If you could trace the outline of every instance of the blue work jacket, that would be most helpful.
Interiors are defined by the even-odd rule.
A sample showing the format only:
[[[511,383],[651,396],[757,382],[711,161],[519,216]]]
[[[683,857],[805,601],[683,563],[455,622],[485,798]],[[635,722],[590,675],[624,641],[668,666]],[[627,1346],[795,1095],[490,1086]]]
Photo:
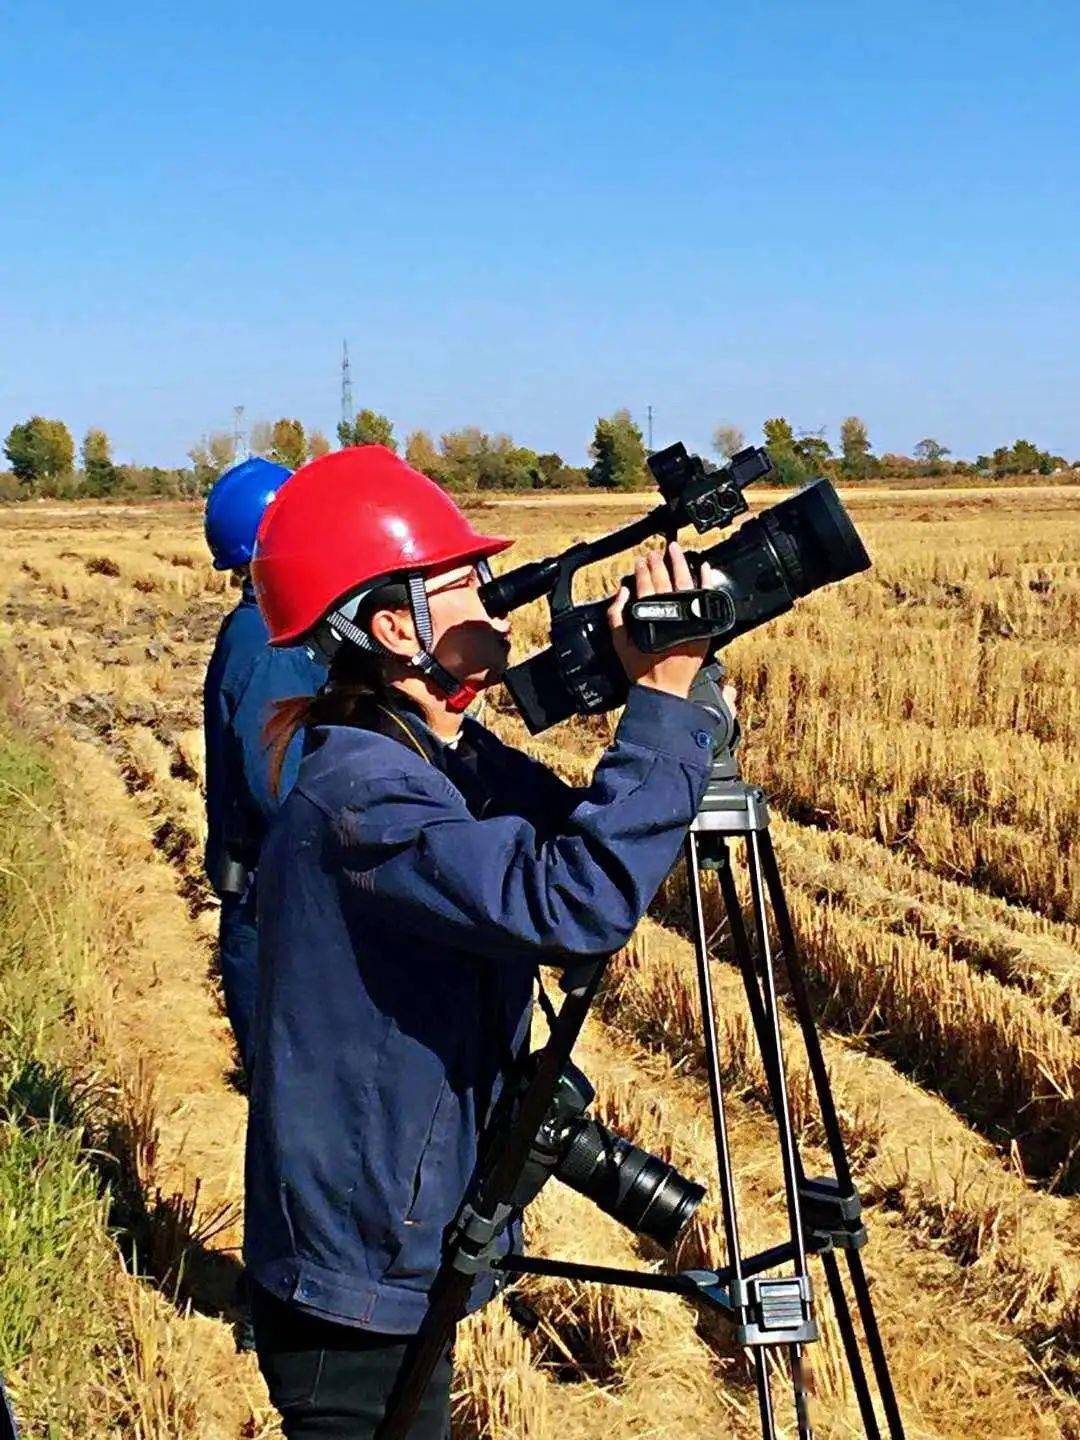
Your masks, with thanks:
[[[240,602],[222,623],[205,679],[203,699],[206,760],[207,841],[205,863],[211,883],[220,895],[226,856],[238,862],[250,876],[255,870],[266,830],[280,803],[270,783],[269,762],[262,732],[275,700],[314,694],[325,680],[325,669],[310,658],[304,648],[270,649],[267,630],[249,580],[244,586]],[[289,748],[282,771],[280,793],[283,797],[294,782],[302,754],[299,735]]]
[[[460,753],[422,754],[390,737],[350,726],[316,729],[297,781],[266,840],[260,869],[258,1018],[247,1146],[245,1260],[254,1280],[278,1297],[323,1317],[388,1333],[412,1334],[422,1320],[447,1226],[457,1211],[476,1163],[478,1134],[512,1055],[526,1037],[536,966],[613,953],[626,943],[680,849],[708,778],[714,721],[691,703],[635,685],[613,741],[587,788],[571,789],[538,764],[466,719]],[[489,1274],[474,1289],[473,1309],[492,1295],[495,1283]]]

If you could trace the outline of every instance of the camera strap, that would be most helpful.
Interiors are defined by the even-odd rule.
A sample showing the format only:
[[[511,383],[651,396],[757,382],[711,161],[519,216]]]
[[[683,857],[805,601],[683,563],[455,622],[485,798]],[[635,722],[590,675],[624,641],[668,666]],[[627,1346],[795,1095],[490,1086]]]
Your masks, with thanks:
[[[544,987],[539,966],[536,966],[535,979],[537,990],[537,999],[549,1025],[553,1026],[557,1018],[557,1013],[553,1004]]]

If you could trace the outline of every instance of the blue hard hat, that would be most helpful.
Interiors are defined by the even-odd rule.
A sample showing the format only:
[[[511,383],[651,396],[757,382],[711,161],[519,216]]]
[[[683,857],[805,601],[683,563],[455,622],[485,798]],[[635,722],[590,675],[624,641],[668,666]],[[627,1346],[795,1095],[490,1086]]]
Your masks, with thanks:
[[[233,466],[222,474],[209,491],[204,512],[205,537],[213,557],[214,568],[219,570],[232,569],[249,563],[252,557],[257,530],[264,511],[293,471],[260,457],[252,457]]]

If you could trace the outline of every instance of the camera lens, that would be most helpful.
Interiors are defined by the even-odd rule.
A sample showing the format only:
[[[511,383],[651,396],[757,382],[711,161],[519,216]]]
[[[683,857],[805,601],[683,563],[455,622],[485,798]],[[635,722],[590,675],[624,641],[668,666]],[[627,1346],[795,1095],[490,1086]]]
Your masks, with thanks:
[[[870,559],[852,522],[830,482],[819,480],[762,513],[758,518],[783,564],[789,584],[795,595],[803,596],[869,567]]]
[[[568,1127],[554,1174],[633,1232],[650,1238],[669,1249],[704,1198],[704,1189],[655,1156],[629,1142],[595,1120],[581,1118]]]

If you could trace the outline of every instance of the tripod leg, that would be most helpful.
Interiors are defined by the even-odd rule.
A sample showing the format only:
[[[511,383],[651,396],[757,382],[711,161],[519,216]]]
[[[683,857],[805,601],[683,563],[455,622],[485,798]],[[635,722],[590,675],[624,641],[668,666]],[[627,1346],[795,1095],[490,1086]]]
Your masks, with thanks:
[[[776,1432],[768,1370],[768,1362],[767,1351],[758,1350],[752,1353],[751,1360],[755,1375],[755,1387],[758,1401],[763,1440],[776,1440]]]
[[[789,910],[770,836],[766,831],[760,837],[761,863],[781,945],[793,1003],[805,1046],[836,1178],[842,1191],[852,1191],[854,1186],[831,1086],[799,957]],[[851,1281],[891,1439],[904,1440],[904,1428],[860,1253],[852,1248],[846,1251]],[[866,1380],[860,1357],[859,1370],[852,1364],[852,1373],[858,1390],[858,1372]],[[850,1363],[851,1354],[846,1333],[841,1326]],[[830,1290],[835,1292],[830,1276]]]
[[[760,979],[746,927],[729,857],[717,869],[720,890],[731,933],[732,946],[742,977],[755,1034],[763,1061],[768,1089],[775,1106],[777,1102],[778,1081],[776,1061],[763,1002]],[[796,1174],[800,1184],[803,1177],[803,1169],[797,1143],[795,1149]]]
[[[778,1104],[775,1054],[770,1043],[760,984],[730,863],[723,863],[718,868],[719,885],[731,932],[733,948],[742,974],[750,1010],[774,1104]],[[869,1388],[864,1361],[855,1332],[835,1253],[826,1251],[822,1258],[831,1297],[867,1440],[880,1440],[880,1432]],[[779,881],[772,849],[763,847],[763,869],[787,967],[793,951],[790,921],[785,912],[781,913],[775,899]],[[808,1423],[805,1388],[795,1368],[802,1363],[792,1346],[793,1381],[800,1428]],[[794,1150],[796,1175],[801,1183],[804,1173],[801,1156],[796,1144]],[[827,1078],[822,1059],[821,1071],[811,1070],[817,1090]],[[834,1134],[839,1141],[839,1124],[837,1119]],[[812,1037],[817,1040],[816,1027]]]
[[[722,1212],[729,1263],[736,1281],[742,1283],[742,1264],[736,1212],[736,1199],[732,1174],[716,1033],[715,1012],[703,910],[697,837],[692,831],[686,839],[685,858],[695,954],[702,1011],[703,1034],[710,1101],[712,1111]]]
[[[797,1431],[800,1440],[814,1440],[810,1416],[809,1399],[804,1362],[803,1347],[799,1345],[791,1345],[788,1350],[796,1417]]]
[[[852,1177],[814,1015],[798,955],[794,932],[771,839],[767,832],[760,836],[761,864],[776,924],[793,1004],[800,1027],[821,1111],[828,1146],[836,1175],[842,1189],[848,1190],[853,1187]]]
[[[851,1376],[867,1440],[880,1440],[880,1432],[867,1379],[866,1371],[845,1293],[835,1252],[827,1251],[821,1257],[835,1314]]]
[[[699,857],[696,837],[693,832],[687,837],[686,858],[688,889],[691,902],[691,916],[702,1008],[704,1045],[715,1134],[723,1216],[729,1263],[735,1280],[741,1284],[742,1279],[735,1197],[728,1142],[716,1035],[715,1012],[702,903]],[[754,1372],[763,1440],[777,1440],[766,1349],[758,1348],[749,1353]],[[734,910],[729,907],[733,927],[737,924],[742,932],[744,954],[750,956],[737,903]],[[743,972],[761,1009],[761,1000],[751,968]]]
[[[755,922],[760,947],[762,996],[769,1046],[773,1053],[775,1077],[774,1113],[780,1145],[790,1230],[795,1250],[795,1269],[798,1276],[806,1275],[805,1246],[798,1188],[801,1166],[796,1150],[784,1069],[781,1030],[761,864],[760,835],[752,830],[747,836],[747,857]]]
[[[752,1018],[764,1062],[771,1093],[776,1093],[775,1064],[769,1048],[759,984],[730,864],[722,864],[718,871],[719,884],[731,931],[733,948],[742,973]],[[830,1251],[821,1256],[864,1428],[868,1440],[880,1440],[880,1432],[871,1397],[863,1357],[854,1328],[835,1253]],[[805,1173],[797,1144],[795,1150],[798,1177],[801,1182]],[[800,1412],[800,1396],[796,1391],[796,1408]],[[805,1394],[801,1402],[802,1413],[806,1410]],[[770,886],[770,902],[774,893]]]
[[[776,991],[758,833],[751,830],[747,836],[747,858],[755,923],[759,942],[762,1026],[759,1036],[763,1059],[773,1098],[773,1108],[780,1145],[790,1231],[793,1245],[795,1275],[805,1278],[807,1271],[799,1185],[803,1177],[802,1161],[795,1140],[785,1073],[778,1001]],[[801,1347],[793,1344],[789,1349],[792,1385],[799,1440],[812,1440]]]
[[[728,852],[727,856],[718,867],[717,872],[721,896],[729,924],[733,948],[743,979],[753,1026],[760,1042],[765,1033],[765,1019],[758,976],[755,967]],[[767,1071],[770,1063],[766,1060]]]
[[[905,1434],[897,1400],[860,1253],[856,1251],[848,1251],[849,1272],[884,1410],[891,1440],[904,1440]]]

